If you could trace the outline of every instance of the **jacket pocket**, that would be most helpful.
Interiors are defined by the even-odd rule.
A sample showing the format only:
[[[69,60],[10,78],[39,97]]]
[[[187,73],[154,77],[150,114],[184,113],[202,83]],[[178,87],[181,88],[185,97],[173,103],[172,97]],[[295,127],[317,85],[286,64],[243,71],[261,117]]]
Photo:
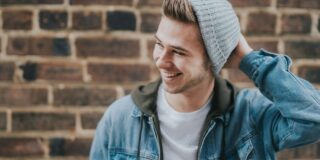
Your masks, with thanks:
[[[248,140],[244,142],[244,143],[237,146],[237,152],[240,160],[253,160],[255,156],[253,155],[255,154],[253,146],[251,140]]]
[[[141,151],[139,159],[138,156],[137,158],[136,152],[128,151],[124,149],[111,149],[110,152],[110,160],[157,160],[158,158],[158,156]]]

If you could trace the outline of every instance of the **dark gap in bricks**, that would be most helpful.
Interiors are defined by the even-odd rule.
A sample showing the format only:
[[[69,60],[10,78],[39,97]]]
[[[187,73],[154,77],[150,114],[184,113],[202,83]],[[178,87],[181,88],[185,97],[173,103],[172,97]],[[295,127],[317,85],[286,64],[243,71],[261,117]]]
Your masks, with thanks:
[[[28,81],[33,81],[37,79],[37,69],[38,65],[35,63],[28,62],[25,64],[20,66],[20,67],[23,71],[23,78]]]
[[[136,29],[136,18],[134,14],[135,13],[123,11],[115,11],[113,12],[107,12],[107,23],[109,30],[124,30],[135,31]]]
[[[54,139],[50,139],[50,155],[53,156],[61,156],[65,155],[64,148],[65,140],[62,138],[52,138]]]
[[[63,38],[56,38],[54,39],[53,40],[53,52],[55,56],[66,56],[70,55],[70,49],[68,44],[69,44],[67,39]]]

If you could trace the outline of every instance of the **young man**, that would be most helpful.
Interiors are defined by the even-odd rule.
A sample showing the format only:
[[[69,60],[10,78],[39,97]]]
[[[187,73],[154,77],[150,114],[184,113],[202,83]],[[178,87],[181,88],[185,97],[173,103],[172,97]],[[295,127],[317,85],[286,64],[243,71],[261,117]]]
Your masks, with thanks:
[[[108,109],[99,123],[96,131],[96,135],[91,148],[90,159],[94,160],[111,159],[193,160],[222,159],[275,159],[275,152],[287,148],[299,146],[316,141],[320,136],[320,99],[319,94],[311,84],[291,73],[290,68],[291,60],[286,56],[273,54],[263,50],[257,51],[252,50],[240,33],[238,20],[234,11],[227,0],[164,0],[163,7],[163,16],[155,35],[156,43],[153,54],[154,60],[161,75],[160,79],[155,82],[137,88],[129,95],[113,103]],[[240,68],[254,82],[258,89],[245,89],[239,90],[227,81],[220,78],[218,73],[228,58],[227,66]]]

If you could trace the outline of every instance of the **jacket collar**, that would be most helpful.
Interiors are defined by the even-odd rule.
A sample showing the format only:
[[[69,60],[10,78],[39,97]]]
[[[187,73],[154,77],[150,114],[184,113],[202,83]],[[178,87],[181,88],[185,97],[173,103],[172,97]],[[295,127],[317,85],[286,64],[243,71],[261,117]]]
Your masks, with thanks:
[[[234,85],[218,76],[215,76],[215,83],[213,93],[214,91],[212,107],[209,112],[208,117],[210,119],[214,118],[219,117],[223,120],[222,115],[232,110],[235,97],[239,89],[234,86]],[[140,110],[136,109],[133,112],[133,116],[140,116],[143,114],[147,116],[151,116],[156,115],[156,104],[158,89],[161,83],[161,79],[159,79],[155,81],[143,86],[140,86],[133,90],[131,94],[133,100],[135,104]],[[229,119],[227,115],[225,119]]]

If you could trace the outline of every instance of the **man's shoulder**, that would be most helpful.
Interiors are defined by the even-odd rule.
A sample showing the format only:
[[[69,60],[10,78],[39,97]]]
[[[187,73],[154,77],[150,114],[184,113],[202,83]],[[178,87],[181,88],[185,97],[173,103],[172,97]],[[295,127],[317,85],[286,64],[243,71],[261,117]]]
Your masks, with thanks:
[[[127,95],[125,96],[120,98],[115,101],[107,108],[106,112],[111,112],[113,115],[114,113],[118,115],[122,114],[126,114],[131,113],[133,109],[137,107],[134,102],[133,103],[132,97],[131,95]]]

